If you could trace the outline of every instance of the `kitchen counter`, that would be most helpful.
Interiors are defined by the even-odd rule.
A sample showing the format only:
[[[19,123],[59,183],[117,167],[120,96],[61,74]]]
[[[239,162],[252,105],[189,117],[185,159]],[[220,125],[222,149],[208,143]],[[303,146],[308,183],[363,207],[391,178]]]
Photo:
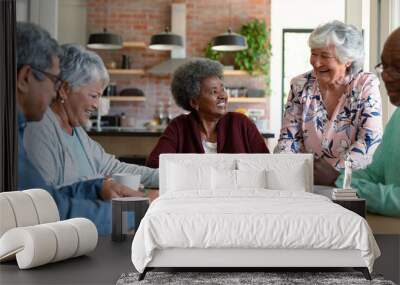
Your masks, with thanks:
[[[163,132],[163,129],[150,130],[148,129],[142,129],[127,127],[103,127],[100,131],[95,128],[90,129],[87,133],[91,136],[105,135],[112,136],[136,136],[155,137],[160,137]]]
[[[90,129],[88,132],[89,136],[97,136],[101,135],[102,136],[106,135],[111,136],[136,136],[141,137],[139,136],[148,137],[160,137],[165,129],[160,129],[162,128],[152,130],[146,129],[142,129],[127,127],[103,127],[101,131],[99,131],[95,128]],[[268,131],[266,132],[261,133],[263,137],[267,139],[270,138],[274,138],[274,133]]]
[[[128,127],[103,127],[100,132],[96,129],[92,129],[88,131],[88,135],[94,140],[98,142],[108,153],[113,154],[122,159],[126,160],[133,157],[140,160],[144,161],[153,149],[157,143],[159,138],[163,134],[163,129],[157,129],[153,130],[132,128]],[[273,138],[274,134],[270,132],[261,133],[265,139]]]

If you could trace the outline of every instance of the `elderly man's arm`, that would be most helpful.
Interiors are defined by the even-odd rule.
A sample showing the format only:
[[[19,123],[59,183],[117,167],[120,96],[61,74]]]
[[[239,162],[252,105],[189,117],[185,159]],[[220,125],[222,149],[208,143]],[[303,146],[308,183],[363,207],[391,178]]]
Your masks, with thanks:
[[[57,189],[50,186],[41,187],[51,194],[57,205],[61,220],[77,217],[82,217],[90,219],[95,225],[100,235],[111,234],[111,202],[101,200],[97,195],[98,191],[100,191],[103,183],[103,179],[96,179],[97,183],[84,182],[80,182]],[[84,192],[90,192],[85,195]]]
[[[366,179],[358,178],[352,178],[352,187],[356,189],[359,197],[367,200],[367,208],[370,212],[379,214],[387,216],[391,216],[400,217],[400,186],[390,185],[385,185],[381,183],[375,183],[370,181]],[[336,183],[337,187],[343,185],[343,175],[340,175]]]
[[[384,183],[384,142],[378,148],[374,155],[372,163],[365,169],[353,171],[351,186],[356,189],[359,196],[367,200],[367,209],[371,212],[389,216],[400,216],[400,187],[392,184],[386,185]],[[343,184],[344,174],[342,173],[336,181],[336,186],[341,187]]]

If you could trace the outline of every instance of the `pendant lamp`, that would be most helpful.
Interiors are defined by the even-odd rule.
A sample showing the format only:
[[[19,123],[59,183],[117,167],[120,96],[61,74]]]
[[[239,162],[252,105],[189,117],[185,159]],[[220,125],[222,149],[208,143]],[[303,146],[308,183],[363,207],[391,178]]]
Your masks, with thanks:
[[[212,41],[212,50],[217,51],[227,51],[225,52],[239,51],[247,49],[247,43],[246,38],[239,34],[232,32],[231,28],[229,28],[227,32],[219,35],[215,37]]]
[[[229,5],[229,27],[226,33],[221,34],[212,39],[212,45],[211,49],[215,51],[224,52],[230,52],[239,51],[247,49],[247,43],[246,38],[239,34],[232,32],[231,25],[231,14],[232,6],[231,8],[232,3],[228,1],[227,0],[225,4]]]
[[[107,32],[106,28],[105,27],[102,33],[98,33],[90,34],[88,42],[87,47],[93,49],[121,49],[123,45],[122,37],[119,35]]]
[[[183,40],[181,36],[170,32],[168,28],[166,28],[164,33],[158,34],[153,35],[151,38],[149,48],[155,50],[163,50],[161,51],[172,50],[178,48],[182,48],[183,46]]]
[[[115,49],[121,49],[123,46],[123,41],[121,36],[117,34],[107,32],[106,26],[107,28],[108,16],[109,4],[109,0],[106,0],[106,4],[102,6],[104,7],[103,15],[105,19],[105,25],[102,33],[96,33],[90,34],[87,45],[88,48],[95,49],[106,49],[110,50]]]

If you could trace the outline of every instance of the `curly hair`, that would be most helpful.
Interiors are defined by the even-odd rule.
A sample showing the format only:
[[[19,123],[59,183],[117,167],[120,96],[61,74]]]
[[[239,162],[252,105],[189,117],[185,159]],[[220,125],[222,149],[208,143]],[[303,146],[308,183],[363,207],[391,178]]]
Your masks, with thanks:
[[[364,47],[362,34],[355,26],[346,24],[336,20],[318,26],[311,34],[308,43],[310,48],[323,48],[333,44],[336,49],[336,57],[341,63],[345,63],[348,61],[352,61],[352,63],[348,70],[350,74],[356,74],[363,69],[364,59]]]
[[[175,101],[177,105],[188,111],[193,111],[193,108],[191,106],[190,101],[199,97],[200,93],[201,84],[204,79],[211,77],[217,77],[223,80],[223,66],[218,62],[208,59],[197,59],[186,63],[178,68],[174,73],[171,85],[171,91]]]

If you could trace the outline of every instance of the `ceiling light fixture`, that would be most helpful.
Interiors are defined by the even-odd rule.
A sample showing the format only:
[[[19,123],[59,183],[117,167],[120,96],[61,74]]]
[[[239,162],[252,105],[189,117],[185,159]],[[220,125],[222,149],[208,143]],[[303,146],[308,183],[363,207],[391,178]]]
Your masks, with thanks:
[[[215,37],[212,41],[212,50],[219,51],[225,51],[229,52],[235,51],[239,51],[247,49],[247,45],[246,38],[239,34],[232,32],[231,28],[228,28],[228,31]]]
[[[102,33],[96,33],[90,34],[87,45],[88,48],[95,49],[110,49],[108,50],[117,49],[121,49],[123,46],[123,41],[121,36],[117,34],[107,32],[108,12],[109,5],[108,0],[107,1],[106,5],[103,5],[104,9],[103,14],[105,18],[105,25]]]
[[[122,37],[119,35],[107,32],[106,28],[105,27],[102,33],[98,33],[90,34],[88,42],[87,47],[93,49],[121,49],[123,45]]]
[[[165,30],[165,32],[160,34],[156,34],[151,37],[149,48],[155,50],[163,50],[161,51],[172,50],[178,48],[182,48],[183,46],[183,40],[181,36],[180,35],[169,32],[168,26]]]
[[[245,37],[239,34],[232,32],[232,28],[230,27],[229,27],[226,33],[221,34],[215,37],[212,41],[212,50],[217,51],[224,52],[228,52],[239,51],[247,49],[247,42]],[[231,3],[227,2],[229,3],[229,22],[231,22]]]

